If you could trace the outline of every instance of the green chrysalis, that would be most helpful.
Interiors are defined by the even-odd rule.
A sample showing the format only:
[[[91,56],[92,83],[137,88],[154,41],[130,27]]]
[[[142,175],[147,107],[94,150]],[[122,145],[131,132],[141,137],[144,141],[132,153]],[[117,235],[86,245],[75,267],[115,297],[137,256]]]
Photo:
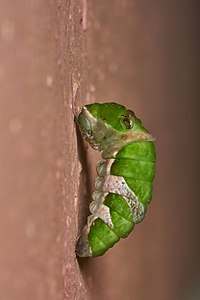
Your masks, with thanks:
[[[152,137],[132,111],[119,104],[111,102],[112,103],[95,103],[84,106],[77,119],[77,123],[83,136],[92,148],[101,152],[103,161],[102,159],[97,165],[97,172],[98,176],[95,183],[95,191],[92,196],[93,200],[89,207],[91,214],[88,218],[87,223],[83,230],[82,234],[77,243],[76,254],[81,257],[93,257],[102,255],[117,242],[121,238],[127,237],[137,223],[141,222],[145,215],[147,208],[152,196],[152,183],[154,178],[155,168],[155,150]]]

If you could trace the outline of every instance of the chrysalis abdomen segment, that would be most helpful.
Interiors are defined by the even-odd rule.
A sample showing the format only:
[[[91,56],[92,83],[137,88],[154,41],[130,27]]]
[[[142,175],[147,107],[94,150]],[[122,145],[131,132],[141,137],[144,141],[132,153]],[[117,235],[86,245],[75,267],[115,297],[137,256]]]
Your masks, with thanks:
[[[99,167],[97,167],[97,171],[100,176],[104,176],[107,174],[118,176],[123,176],[127,184],[137,197],[140,202],[144,204],[148,204],[151,200],[153,187],[152,183],[154,178],[155,170],[155,150],[153,142],[135,142],[125,146],[116,154],[114,160],[111,156],[104,161],[100,162]]]
[[[148,204],[151,200],[152,194],[153,185],[152,185],[155,174],[155,148],[153,142],[136,142],[127,145],[122,148],[117,154],[115,158],[116,158],[111,168],[111,174],[114,175],[123,176],[130,189],[133,190],[139,201],[144,204]]]
[[[136,196],[138,201],[146,206],[150,202],[152,194],[152,182],[154,178],[155,166],[155,150],[152,142],[136,142],[125,146],[119,151],[115,157],[107,159],[103,162],[104,166],[99,169],[99,175],[103,177],[110,174],[116,176],[123,177],[128,186]],[[93,256],[97,256],[102,255],[120,239],[126,237],[133,229],[135,224],[133,217],[133,213],[125,198],[121,195],[110,193],[105,198],[103,204],[109,207],[113,226],[113,228],[110,227],[99,218],[96,219],[92,222],[88,236],[89,245],[90,245]],[[98,190],[106,192],[104,185]]]
[[[90,231],[88,235],[89,244],[91,248],[92,254],[94,256],[98,256],[102,255],[120,239],[126,237],[132,231],[134,227],[133,216],[131,211],[127,203],[122,196],[116,194],[110,193],[105,197],[104,204],[110,208],[110,212],[112,221],[114,226],[112,229],[99,218],[98,218],[91,224]]]

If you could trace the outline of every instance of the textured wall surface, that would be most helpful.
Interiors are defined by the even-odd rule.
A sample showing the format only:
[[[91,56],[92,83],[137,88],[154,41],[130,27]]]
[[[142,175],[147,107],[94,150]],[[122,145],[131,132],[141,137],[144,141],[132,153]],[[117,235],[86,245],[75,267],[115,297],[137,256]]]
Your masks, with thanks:
[[[1,193],[0,200],[0,299],[5,300],[53,300],[57,299],[82,300],[99,299],[150,300],[199,300],[200,287],[199,234],[199,142],[198,138],[199,124],[199,6],[198,1],[148,1],[116,0],[106,1],[88,0],[14,1],[0,1],[0,189]],[[118,101],[135,111],[156,138],[157,156],[157,171],[153,199],[145,219],[127,239],[121,241],[103,257],[92,259],[76,259],[74,252],[76,240],[88,215],[88,205],[94,185],[96,161],[100,158],[99,154],[88,148],[81,138],[74,124],[74,116],[83,104],[93,101]]]

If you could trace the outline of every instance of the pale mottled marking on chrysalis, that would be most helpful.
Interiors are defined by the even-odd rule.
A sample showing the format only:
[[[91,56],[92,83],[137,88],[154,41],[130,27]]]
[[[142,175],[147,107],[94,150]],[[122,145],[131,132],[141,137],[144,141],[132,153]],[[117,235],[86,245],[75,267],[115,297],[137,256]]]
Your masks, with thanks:
[[[128,236],[136,224],[142,221],[145,215],[148,203],[150,202],[152,194],[152,183],[154,178],[155,168],[155,150],[152,137],[142,125],[141,121],[136,117],[134,113],[118,103],[110,103],[95,103],[84,106],[76,121],[83,136],[90,145],[92,147],[102,153],[102,160],[97,163],[97,172],[98,176],[95,182],[95,191],[92,196],[93,200],[89,207],[91,214],[88,218],[87,222],[77,243],[76,254],[82,257],[102,255],[120,239]]]
[[[105,199],[105,195],[107,195],[107,193],[104,193],[97,191],[94,194],[93,192],[92,198],[95,200],[91,202],[89,206],[89,209],[92,215],[93,215],[100,218],[103,221],[110,227],[113,228],[114,226],[112,222],[111,215],[110,216],[110,211],[109,207],[103,204]]]

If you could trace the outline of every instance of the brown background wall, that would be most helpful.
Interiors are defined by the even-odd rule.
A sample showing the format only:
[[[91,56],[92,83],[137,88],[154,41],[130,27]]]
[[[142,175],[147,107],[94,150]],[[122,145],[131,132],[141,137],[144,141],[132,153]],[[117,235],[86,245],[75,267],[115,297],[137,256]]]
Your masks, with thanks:
[[[199,190],[198,186],[199,150],[199,102],[199,1],[133,1],[129,0],[93,1],[45,1],[14,1],[0,1],[0,134],[1,138],[0,197],[0,242],[0,300],[101,299],[171,300],[176,299],[190,300],[199,299],[200,288],[199,233]],[[99,156],[85,146],[75,128],[73,115],[83,104],[93,101],[112,101],[120,101],[135,111],[156,138],[157,156],[157,172],[153,200],[145,221],[136,228],[131,236],[119,243],[103,257],[94,259],[76,259],[74,252],[76,239],[86,219],[95,176],[95,164]]]

